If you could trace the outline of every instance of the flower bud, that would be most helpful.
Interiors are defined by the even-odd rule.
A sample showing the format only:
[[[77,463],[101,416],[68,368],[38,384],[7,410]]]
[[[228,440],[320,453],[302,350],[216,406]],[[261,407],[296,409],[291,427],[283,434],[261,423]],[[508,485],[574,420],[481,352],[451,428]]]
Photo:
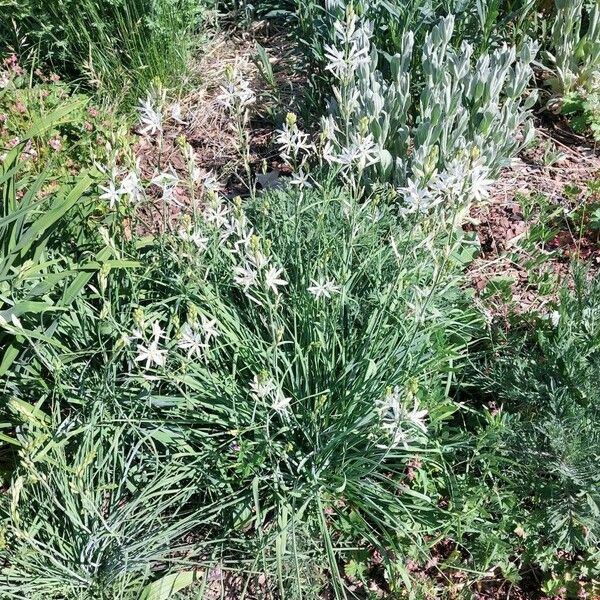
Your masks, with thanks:
[[[292,112],[288,112],[286,116],[286,122],[287,126],[291,128],[296,126],[297,122],[297,118],[296,114]]]

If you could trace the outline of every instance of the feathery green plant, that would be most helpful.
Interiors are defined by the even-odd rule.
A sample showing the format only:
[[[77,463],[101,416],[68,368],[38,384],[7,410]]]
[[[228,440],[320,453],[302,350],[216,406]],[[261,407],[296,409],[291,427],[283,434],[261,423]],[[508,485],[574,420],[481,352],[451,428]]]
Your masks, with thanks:
[[[488,474],[499,494],[509,506],[506,510],[514,526],[518,525],[523,547],[520,559],[524,564],[556,573],[563,569],[575,568],[574,556],[580,556],[587,566],[582,571],[582,586],[599,576],[600,566],[597,550],[600,539],[600,453],[600,422],[598,378],[600,374],[600,286],[597,281],[588,281],[584,271],[575,274],[573,289],[562,288],[556,309],[545,315],[521,317],[508,335],[498,335],[495,344],[473,383],[500,413],[489,420],[495,424],[490,430],[488,442],[481,445],[478,454],[481,460],[486,455],[496,466]],[[561,565],[561,556],[571,556],[572,567]]]

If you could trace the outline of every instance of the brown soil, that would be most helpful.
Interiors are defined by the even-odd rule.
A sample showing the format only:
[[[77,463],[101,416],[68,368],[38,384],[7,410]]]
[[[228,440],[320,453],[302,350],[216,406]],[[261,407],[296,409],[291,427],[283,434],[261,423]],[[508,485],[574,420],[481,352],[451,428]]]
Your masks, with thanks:
[[[473,287],[481,294],[492,279],[500,276],[513,278],[512,301],[516,310],[542,309],[552,298],[540,296],[527,265],[530,256],[522,243],[539,219],[539,214],[526,219],[523,210],[523,199],[542,194],[551,205],[556,205],[558,216],[552,221],[557,233],[541,250],[548,254],[546,263],[539,269],[550,271],[560,279],[568,277],[574,260],[584,260],[594,273],[600,268],[600,244],[597,234],[589,227],[575,228],[563,214],[597,197],[588,191],[588,183],[600,175],[600,153],[583,139],[573,135],[557,124],[539,124],[537,146],[522,153],[501,175],[493,190],[490,201],[483,205],[474,206],[471,212],[471,222],[464,227],[469,231],[477,231],[482,252],[470,267],[469,274]],[[550,152],[560,152],[560,157],[552,164],[548,164]],[[506,308],[505,302],[499,301],[496,307],[501,314]]]
[[[186,139],[196,153],[198,166],[203,173],[218,175],[225,197],[248,194],[244,169],[232,121],[226,110],[217,100],[225,81],[225,68],[230,65],[249,82],[257,100],[250,108],[250,121],[247,129],[250,149],[250,168],[254,174],[268,174],[264,181],[271,182],[287,170],[272,143],[276,122],[284,119],[279,107],[294,110],[298,87],[303,84],[295,65],[298,58],[286,33],[266,23],[259,23],[250,32],[219,33],[193,66],[193,80],[197,81],[195,89],[179,100],[182,123],[170,118],[165,124],[162,138],[140,136],[134,150],[144,178],[150,178],[161,169],[172,167],[182,180],[187,179],[187,167],[178,140]],[[166,211],[157,193],[156,201],[144,207],[140,215],[142,231],[149,232],[170,228],[190,202],[190,191],[181,187]],[[272,88],[262,75],[258,62],[258,43],[263,47],[269,59],[277,85],[276,89]],[[202,197],[202,186],[195,191],[196,197]]]

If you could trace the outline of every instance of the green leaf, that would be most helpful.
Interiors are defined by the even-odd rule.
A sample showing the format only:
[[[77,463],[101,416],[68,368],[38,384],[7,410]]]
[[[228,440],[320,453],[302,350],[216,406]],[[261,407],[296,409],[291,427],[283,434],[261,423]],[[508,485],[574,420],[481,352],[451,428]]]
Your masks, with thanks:
[[[145,587],[138,600],[167,600],[173,597],[176,593],[200,580],[201,576],[198,571],[184,571],[182,572],[170,574],[158,580],[151,583]]]

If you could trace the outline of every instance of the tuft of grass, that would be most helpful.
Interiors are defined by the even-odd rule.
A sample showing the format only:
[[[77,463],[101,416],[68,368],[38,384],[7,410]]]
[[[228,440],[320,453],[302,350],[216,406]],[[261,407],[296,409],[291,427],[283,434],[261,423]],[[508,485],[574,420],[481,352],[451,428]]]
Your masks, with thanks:
[[[179,85],[187,65],[194,38],[191,34],[198,33],[202,4],[189,0],[157,0],[150,2],[139,0],[118,0],[107,2],[92,0],[64,0],[49,2],[42,0],[28,0],[24,2],[9,2],[5,9],[2,30],[4,40],[20,53],[35,58],[36,62],[44,64],[48,62],[57,70],[71,79],[78,79],[88,87],[115,100],[134,101],[144,94],[155,79],[165,84]]]
[[[392,579],[400,581],[398,557],[412,551],[427,556],[426,537],[447,527],[437,503],[445,478],[443,440],[449,436],[460,445],[460,437],[447,428],[450,416],[460,409],[448,396],[449,385],[469,343],[477,316],[463,304],[458,265],[452,261],[452,237],[436,228],[399,220],[384,201],[360,203],[338,189],[268,193],[246,207],[236,203],[220,229],[210,219],[182,225],[209,239],[206,251],[198,250],[189,236],[163,236],[153,244],[115,241],[109,246],[134,269],[102,268],[97,281],[55,325],[61,345],[42,342],[15,363],[4,381],[13,398],[5,414],[6,428],[25,429],[28,420],[48,421],[36,411],[56,416],[54,429],[68,429],[63,419],[94,440],[93,450],[73,437],[73,444],[59,443],[52,429],[42,437],[59,444],[60,459],[54,455],[38,484],[17,494],[29,465],[29,452],[51,452],[20,435],[21,455],[10,481],[15,510],[10,508],[10,564],[18,566],[11,581],[41,568],[39,549],[49,547],[58,572],[82,574],[71,558],[99,535],[97,570],[86,575],[86,590],[114,589],[129,577],[138,587],[148,582],[144,574],[168,565],[165,548],[176,548],[192,522],[195,539],[207,541],[190,549],[186,556],[247,573],[246,587],[261,585],[282,595],[305,589],[306,579],[326,569],[333,594],[345,596],[345,582],[340,566],[349,548],[367,546],[378,550]],[[97,513],[101,495],[86,509],[78,492],[62,484],[83,460],[90,489],[106,490],[107,506],[113,506],[118,548],[145,549],[131,568],[103,534],[112,511],[90,523],[88,537],[79,534],[75,512]],[[262,283],[247,292],[234,282],[235,269],[248,253],[260,251],[288,283],[276,294]],[[157,486],[156,500],[177,498],[155,514],[146,500],[139,500],[141,528],[120,519],[148,483]],[[201,333],[204,320],[213,320],[218,334],[199,355],[182,344],[190,330]],[[137,359],[153,338],[166,357],[163,365]],[[59,524],[49,506],[53,502],[72,503],[74,514]],[[308,288],[327,279],[337,286],[331,297],[316,298]],[[254,228],[250,237],[226,236],[227,226]],[[135,470],[121,471],[134,446],[136,481],[128,483]],[[17,533],[26,523],[36,524],[26,545]],[[274,385],[263,395],[253,388],[257,381]],[[445,244],[445,252],[431,256],[430,244]],[[72,578],[59,589],[73,597]],[[398,405],[382,410],[384,400]],[[46,538],[42,530],[62,533]],[[169,475],[172,462],[180,475]],[[14,516],[26,512],[28,521]]]

